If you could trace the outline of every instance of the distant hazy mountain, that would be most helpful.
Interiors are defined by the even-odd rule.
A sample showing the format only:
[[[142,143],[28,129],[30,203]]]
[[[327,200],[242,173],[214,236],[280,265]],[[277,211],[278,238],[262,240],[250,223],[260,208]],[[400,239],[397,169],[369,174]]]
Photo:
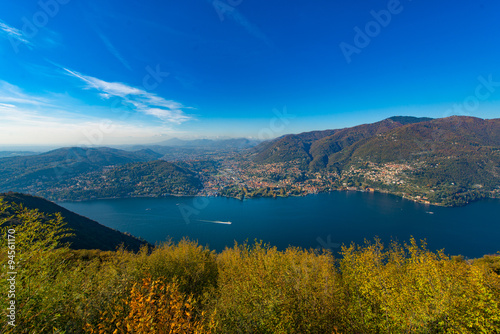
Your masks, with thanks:
[[[63,148],[36,155],[20,157],[0,158],[0,191],[27,191],[31,187],[37,184],[47,184],[56,183],[75,175],[99,169],[105,166],[116,165],[121,165],[134,162],[141,162],[155,160],[163,155],[150,150],[143,150],[132,152],[108,148],[82,148],[74,147],[72,148]]]
[[[50,219],[46,216],[59,212],[62,216],[68,227],[72,229],[75,237],[68,239],[73,249],[100,249],[106,251],[116,250],[122,243],[128,250],[137,251],[142,245],[149,244],[134,237],[106,227],[94,221],[70,211],[52,202],[46,200],[42,198],[18,193],[2,193],[0,196],[6,203],[21,205],[29,209],[36,209],[45,214],[44,220]],[[0,214],[0,218],[6,218],[8,213]]]
[[[244,138],[224,139],[214,140],[210,139],[206,139],[184,140],[176,138],[172,138],[161,142],[155,143],[154,145],[174,147],[199,148],[224,149],[244,149],[253,147],[261,142],[260,141],[251,139]]]
[[[0,151],[0,158],[9,157],[27,156],[39,154],[38,152],[26,151]]]

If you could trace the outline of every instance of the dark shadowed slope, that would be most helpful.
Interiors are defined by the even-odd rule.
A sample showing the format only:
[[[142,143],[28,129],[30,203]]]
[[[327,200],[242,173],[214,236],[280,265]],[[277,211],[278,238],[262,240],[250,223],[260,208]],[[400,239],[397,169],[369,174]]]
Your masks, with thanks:
[[[134,237],[106,227],[92,220],[72,212],[54,203],[42,198],[18,193],[2,193],[0,198],[12,205],[21,205],[29,209],[37,209],[44,214],[44,220],[51,219],[46,216],[60,213],[70,229],[72,229],[75,236],[67,240],[71,243],[71,248],[76,249],[98,249],[106,251],[111,250],[116,250],[122,243],[128,250],[137,251],[143,245],[149,244]],[[8,212],[3,215],[8,216]]]

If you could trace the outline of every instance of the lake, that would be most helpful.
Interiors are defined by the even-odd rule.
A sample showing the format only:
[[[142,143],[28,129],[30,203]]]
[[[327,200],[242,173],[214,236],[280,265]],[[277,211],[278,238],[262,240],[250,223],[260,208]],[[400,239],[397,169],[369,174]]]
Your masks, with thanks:
[[[329,248],[335,253],[340,250],[339,244],[363,243],[364,239],[372,240],[377,236],[387,243],[392,239],[407,242],[412,235],[418,240],[426,239],[430,250],[444,249],[447,254],[461,254],[468,257],[479,257],[485,254],[493,254],[500,250],[500,200],[489,199],[458,208],[446,208],[420,204],[388,194],[355,192],[333,192],[302,197],[252,199],[243,201],[219,197],[180,197],[116,199],[58,203],[59,205],[111,228],[141,237],[152,243],[163,242],[170,237],[175,241],[187,237],[218,251],[233,246],[235,240],[239,243],[258,239],[284,250],[289,245],[307,248]]]

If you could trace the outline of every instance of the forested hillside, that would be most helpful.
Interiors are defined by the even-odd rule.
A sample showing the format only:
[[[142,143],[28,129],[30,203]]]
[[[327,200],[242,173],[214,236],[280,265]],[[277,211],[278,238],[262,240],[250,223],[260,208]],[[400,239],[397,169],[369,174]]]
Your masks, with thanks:
[[[376,188],[412,198],[424,198],[432,203],[447,205],[463,204],[478,198],[499,196],[500,188],[500,119],[483,120],[478,118],[456,116],[440,119],[423,119],[408,117],[393,117],[380,122],[339,130],[330,135],[317,140],[301,140],[302,135],[290,135],[270,143],[261,144],[252,159],[261,164],[279,162],[292,164],[309,173],[324,172],[338,175],[338,185]]]
[[[107,148],[65,148],[33,156],[6,158],[0,159],[0,191],[12,191],[23,192],[55,200],[79,200],[95,198],[107,198],[139,196],[163,196],[167,194],[179,194],[192,195],[197,193],[202,187],[201,181],[190,171],[165,161],[156,160],[163,155],[147,149],[131,152]]]
[[[86,148],[74,147],[72,148],[63,148],[40,154],[20,157],[0,158],[0,191],[14,191],[31,192],[39,186],[46,188],[54,186],[62,186],[71,177],[84,173],[99,170],[106,166],[122,165],[127,163],[149,161],[158,159],[162,155],[150,150],[142,150],[131,152],[103,147],[101,148]]]
[[[82,200],[96,198],[104,198],[147,197],[157,197],[171,194],[194,195],[202,188],[202,184],[195,174],[186,169],[177,166],[169,162],[157,160],[155,161],[129,164],[97,172],[84,174],[72,179],[70,185],[64,189],[59,189],[49,190],[41,193],[51,198],[62,198],[66,200]]]

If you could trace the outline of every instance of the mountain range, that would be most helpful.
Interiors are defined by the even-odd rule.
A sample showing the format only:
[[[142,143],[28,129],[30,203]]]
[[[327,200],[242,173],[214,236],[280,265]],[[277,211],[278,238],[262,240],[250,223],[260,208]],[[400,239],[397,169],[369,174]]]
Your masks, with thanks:
[[[226,151],[240,151],[254,147],[263,141],[246,138],[213,139],[195,139],[187,140],[189,139],[170,138],[170,139],[151,144],[137,145],[127,145],[118,147],[118,148],[128,150],[133,150],[150,149],[156,152],[164,154],[168,154],[179,149],[185,150],[189,152],[194,150],[205,151],[223,150]]]
[[[342,167],[350,162],[358,160],[368,160],[381,163],[385,162],[408,161],[431,155],[443,156],[471,154],[475,155],[482,150],[493,149],[500,146],[500,119],[485,120],[472,117],[452,117],[441,119],[418,118],[412,117],[394,117],[371,124],[366,124],[344,129],[309,132],[296,135],[288,135],[270,142],[264,143],[256,147],[254,161],[262,163],[285,162],[296,160],[302,160],[312,171],[328,168]]]
[[[197,148],[227,149],[244,149],[253,147],[260,143],[260,141],[252,139],[244,138],[239,138],[217,139],[203,139],[185,140],[177,138],[172,138],[170,139],[156,143],[153,145],[174,147]]]
[[[500,189],[500,119],[487,120],[473,117],[455,116],[447,118],[437,119],[406,117],[392,117],[379,122],[337,130],[318,131],[286,136],[255,146],[251,159],[259,164],[282,163],[293,163],[308,172],[334,172],[344,176],[344,180],[377,188],[386,188],[391,192],[402,194],[413,192],[431,198],[431,202],[441,203],[443,198],[463,194],[471,198],[475,196],[485,196]],[[390,184],[383,185],[384,176],[389,174],[399,176]]]
[[[0,151],[0,158],[9,157],[11,157],[26,156],[39,154],[39,152],[25,151]]]
[[[130,151],[108,148],[63,148],[36,155],[0,158],[0,192],[17,191],[59,200],[80,200],[94,198],[210,194],[252,193],[264,184],[266,194],[303,194],[312,192],[351,188],[360,190],[375,189],[426,202],[444,205],[461,205],[480,198],[500,196],[500,119],[482,119],[473,117],[457,116],[438,119],[396,116],[375,123],[346,128],[287,135],[255,145],[255,141],[241,139],[213,141],[209,140],[188,141],[172,139],[162,144],[171,146],[137,146],[140,150]],[[235,149],[239,144],[246,149]]]
[[[331,130],[307,132],[294,135],[287,135],[260,145],[255,148],[256,155],[253,160],[260,163],[287,162],[297,160],[301,161],[303,165],[308,167],[312,170],[319,170],[338,163],[338,156],[333,156],[338,152],[351,149],[355,146],[359,146],[363,140],[369,139],[402,126],[433,120],[429,118],[403,117],[392,117],[385,120],[371,124],[365,124],[349,128]]]

